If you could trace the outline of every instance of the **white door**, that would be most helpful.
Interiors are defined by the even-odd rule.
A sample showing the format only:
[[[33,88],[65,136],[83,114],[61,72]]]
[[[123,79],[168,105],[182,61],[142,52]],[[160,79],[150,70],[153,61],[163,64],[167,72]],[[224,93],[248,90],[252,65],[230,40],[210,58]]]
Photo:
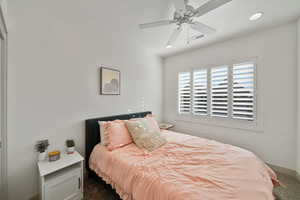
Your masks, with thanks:
[[[6,37],[7,34],[4,27],[5,27],[4,22],[2,16],[0,19],[0,114],[0,167],[0,199],[6,199],[7,184],[6,167],[6,113],[6,82],[7,84],[6,76],[7,72],[6,63],[6,56],[7,56],[6,52],[7,48]]]
[[[3,41],[4,40],[0,39],[0,60],[1,68],[0,85],[0,114],[0,128],[1,132],[0,137],[0,188],[1,194],[4,193],[4,185],[3,178],[4,176],[3,171],[4,167],[3,154],[3,146],[2,148],[3,142],[3,122],[3,108],[2,103],[4,98],[3,94],[3,75],[2,77],[3,72],[3,68],[1,62],[2,64],[2,48],[1,48]],[[3,196],[1,195],[0,195],[1,198]]]

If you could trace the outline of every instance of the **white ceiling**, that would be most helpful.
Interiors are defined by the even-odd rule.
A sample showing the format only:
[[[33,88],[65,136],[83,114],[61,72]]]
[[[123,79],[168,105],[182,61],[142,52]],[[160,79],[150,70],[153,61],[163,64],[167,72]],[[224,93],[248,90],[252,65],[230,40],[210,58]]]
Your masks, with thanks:
[[[187,32],[183,32],[173,48],[169,49],[164,48],[169,37],[176,25],[172,25],[165,27],[159,27],[145,30],[141,30],[143,37],[147,38],[148,43],[151,47],[150,48],[160,55],[164,57],[193,48],[197,48],[207,44],[222,40],[264,28],[281,24],[293,20],[300,16],[300,0],[232,0],[232,1],[223,6],[216,9],[205,15],[198,18],[199,21],[217,29],[216,33],[193,42],[188,45],[186,43]],[[172,18],[172,14],[174,10],[172,3],[172,0],[161,1],[164,11],[165,15],[164,19]],[[263,12],[264,16],[257,21],[249,21],[249,17],[258,11]],[[195,7],[199,6],[208,1],[206,0],[189,0],[189,3]],[[159,15],[157,19],[152,16],[148,19],[142,18],[146,21],[139,21],[142,23],[162,19]]]

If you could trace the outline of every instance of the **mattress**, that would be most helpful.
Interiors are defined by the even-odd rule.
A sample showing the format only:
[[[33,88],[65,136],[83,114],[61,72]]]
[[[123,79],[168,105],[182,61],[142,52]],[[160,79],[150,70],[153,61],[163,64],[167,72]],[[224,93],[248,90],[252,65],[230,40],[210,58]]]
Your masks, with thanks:
[[[278,183],[275,173],[268,167],[255,155],[251,152],[241,148],[206,139],[169,131],[162,131],[168,142],[161,147],[150,153],[139,149],[135,144],[131,144],[113,151],[109,151],[103,146],[99,144],[95,146],[89,161],[90,167],[93,170],[104,180],[113,186],[122,199],[127,200],[208,200],[216,199],[217,200],[270,200],[274,199],[272,192],[273,188],[273,183]]]

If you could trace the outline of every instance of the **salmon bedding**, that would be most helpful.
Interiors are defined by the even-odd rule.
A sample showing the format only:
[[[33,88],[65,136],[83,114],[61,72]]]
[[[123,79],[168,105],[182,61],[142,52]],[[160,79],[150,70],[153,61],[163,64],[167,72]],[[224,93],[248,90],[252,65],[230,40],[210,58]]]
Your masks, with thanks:
[[[112,185],[123,200],[274,200],[272,192],[274,184],[278,183],[276,174],[255,155],[251,152],[241,148],[211,140],[170,131],[162,131],[163,136],[167,139],[167,143],[159,148],[151,152],[147,152],[140,149],[133,143],[121,148],[110,151],[104,146],[99,144],[95,146],[89,161],[90,168],[96,172],[103,180]]]

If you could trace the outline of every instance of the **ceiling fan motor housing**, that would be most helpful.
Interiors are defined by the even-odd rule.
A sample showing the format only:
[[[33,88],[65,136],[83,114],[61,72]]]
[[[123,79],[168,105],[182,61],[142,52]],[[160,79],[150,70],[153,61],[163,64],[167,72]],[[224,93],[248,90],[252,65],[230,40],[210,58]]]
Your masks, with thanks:
[[[175,11],[174,16],[174,18],[173,18],[176,24],[180,26],[181,25],[185,23],[190,24],[194,23],[193,22],[193,19],[191,19],[195,16],[196,12],[196,8],[195,10],[192,6],[189,5],[186,5],[186,9],[184,13],[183,14],[182,16],[179,12]]]

